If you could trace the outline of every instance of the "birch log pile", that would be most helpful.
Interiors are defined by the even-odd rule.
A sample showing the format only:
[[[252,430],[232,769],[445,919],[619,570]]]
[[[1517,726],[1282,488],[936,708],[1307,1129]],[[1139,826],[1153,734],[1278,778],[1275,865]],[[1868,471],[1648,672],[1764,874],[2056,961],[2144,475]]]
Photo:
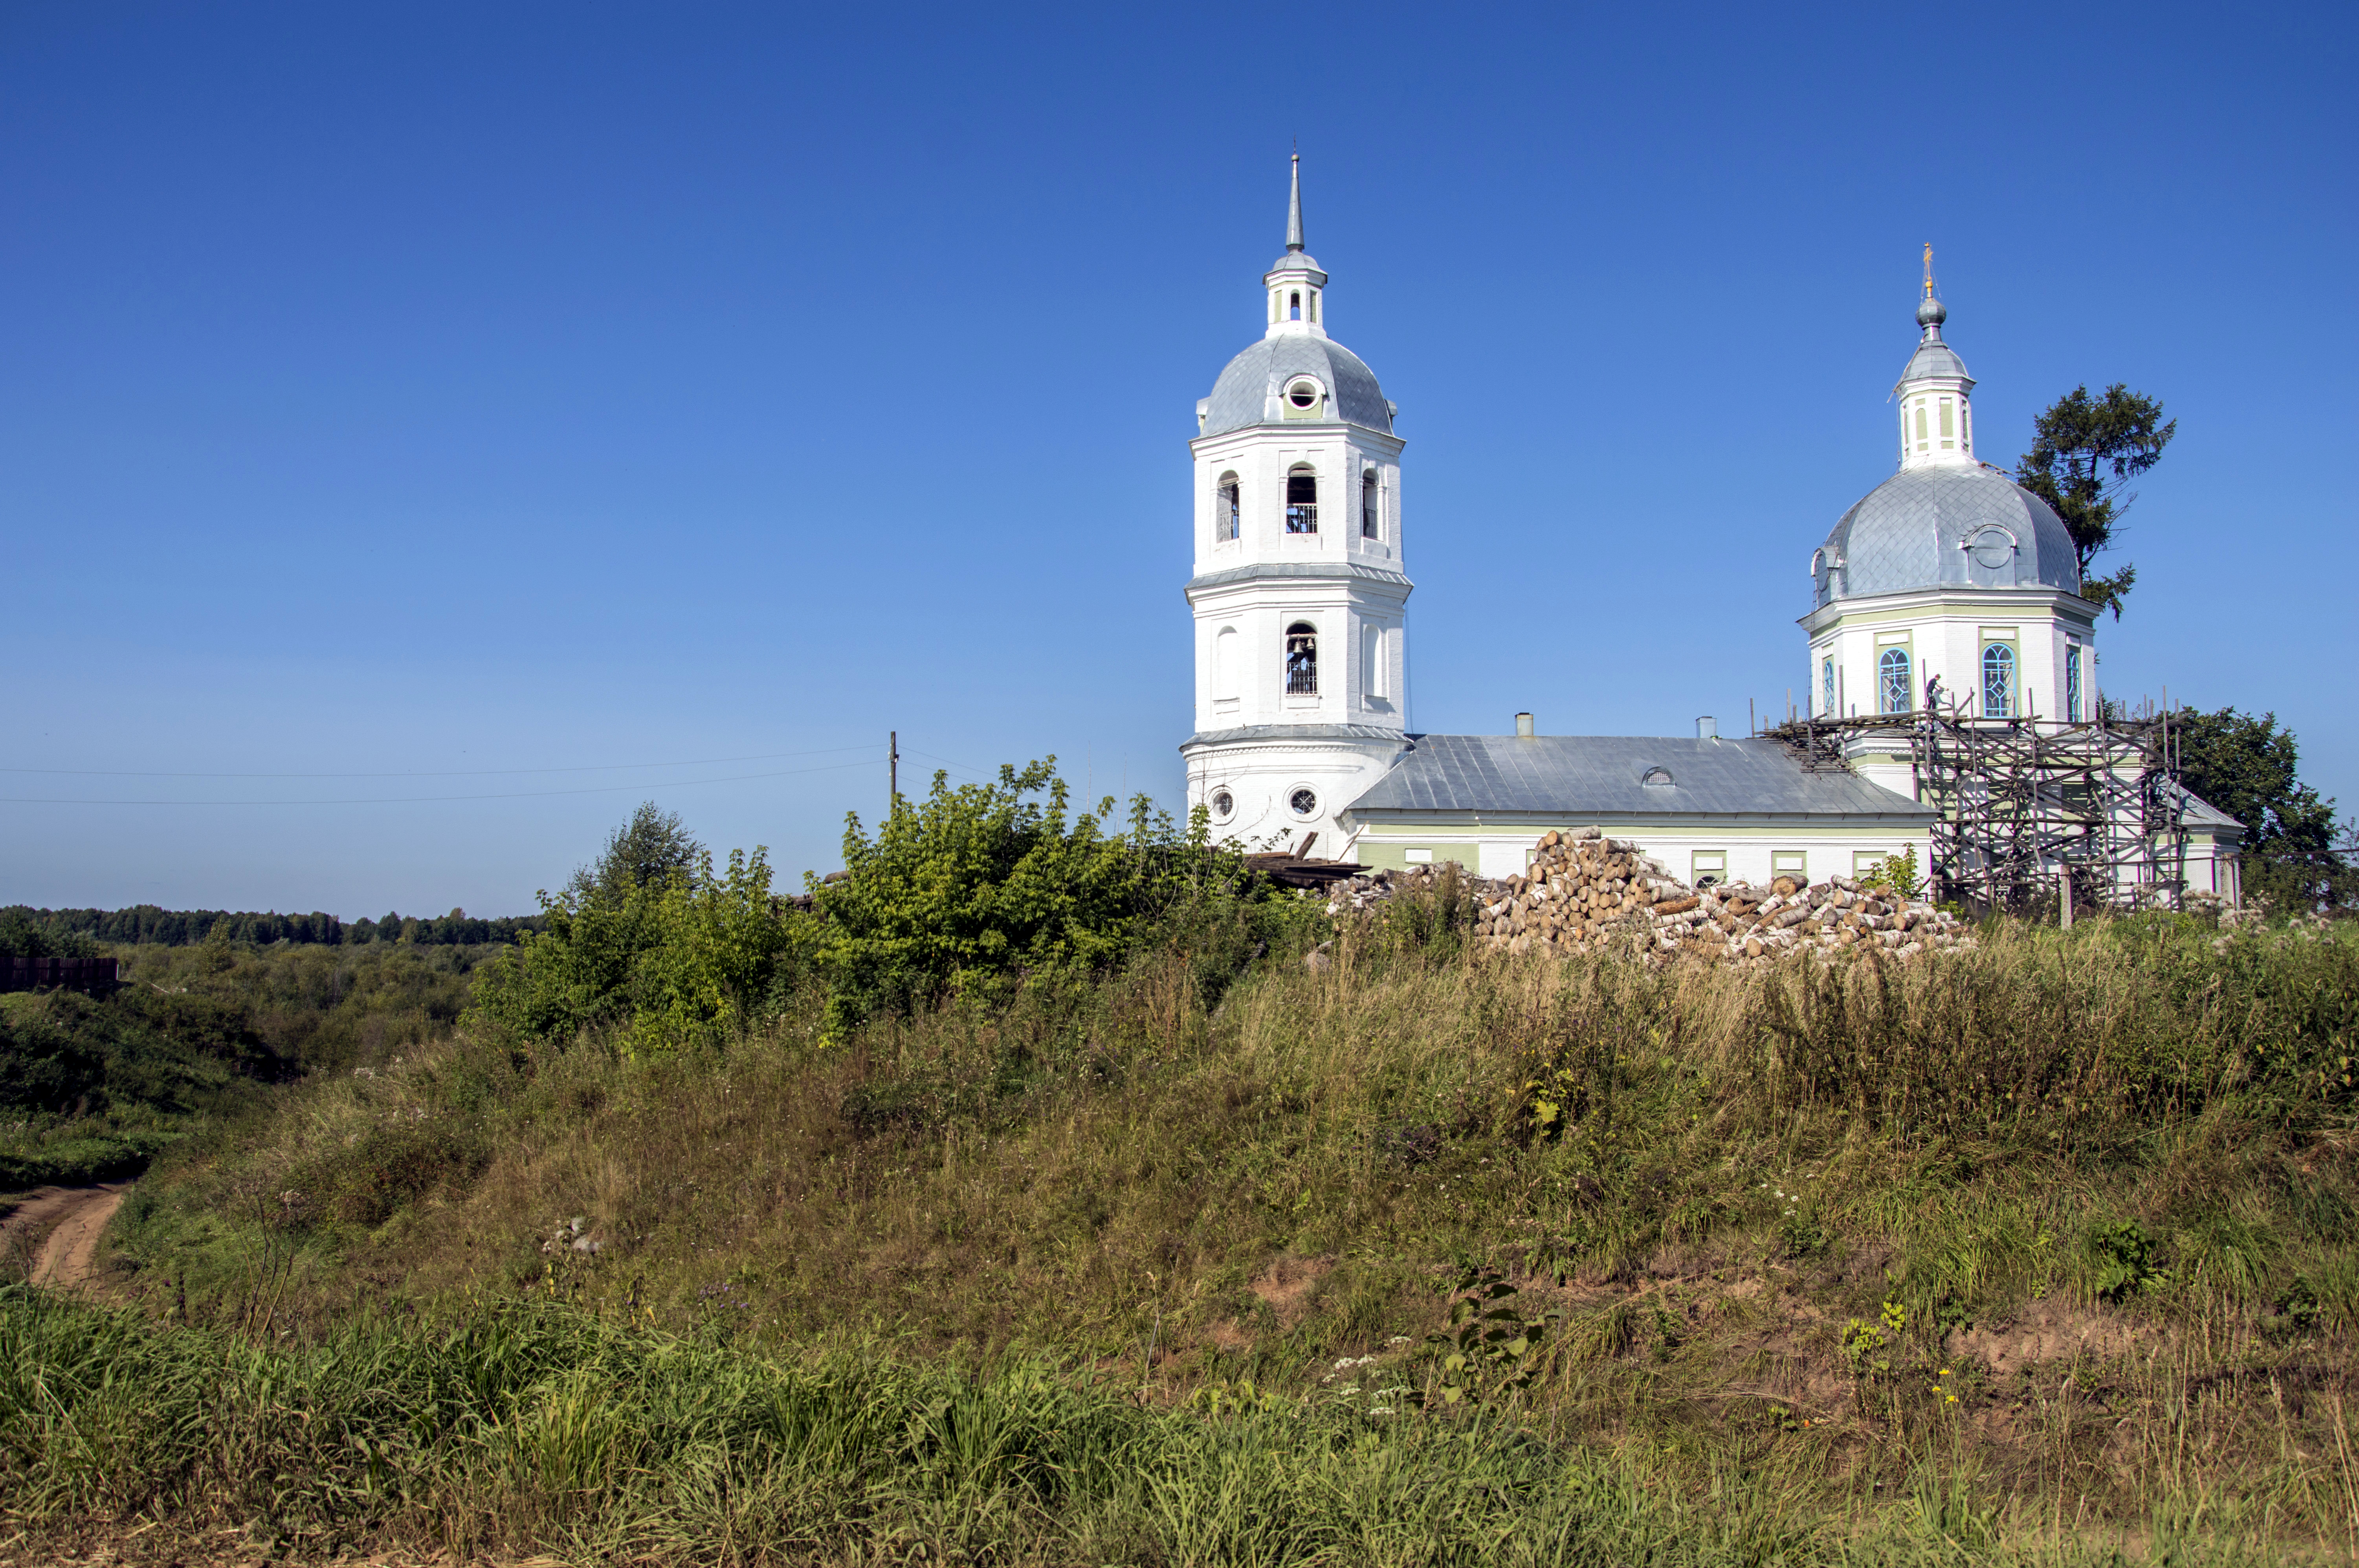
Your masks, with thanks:
[[[1765,887],[1745,883],[1690,889],[1631,841],[1613,838],[1594,827],[1542,835],[1527,874],[1506,879],[1459,877],[1473,908],[1475,939],[1490,951],[1575,955],[1630,943],[1658,962],[1681,956],[1758,964],[1806,946],[1833,950],[1867,945],[1903,960],[1929,950],[1971,946],[1971,931],[1952,915],[1873,881],[1837,877],[1815,884],[1781,875]],[[1368,911],[1396,896],[1431,892],[1447,879],[1442,866],[1356,876],[1331,890],[1330,914]]]

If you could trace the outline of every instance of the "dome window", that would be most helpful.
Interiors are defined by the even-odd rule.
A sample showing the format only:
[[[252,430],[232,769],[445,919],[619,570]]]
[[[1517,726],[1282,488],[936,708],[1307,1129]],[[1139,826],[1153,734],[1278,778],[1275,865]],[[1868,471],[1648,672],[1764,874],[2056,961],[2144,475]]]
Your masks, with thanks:
[[[1994,643],[1984,645],[1982,656],[1983,700],[1984,717],[1987,719],[2009,719],[2015,716],[2017,665],[2015,649],[2006,643]]]
[[[1970,555],[1976,565],[1989,571],[1996,571],[2011,562],[2017,548],[2016,541],[2005,530],[1994,527],[1984,530],[1975,535],[1967,546]]]
[[[1289,382],[1282,394],[1283,416],[1289,419],[1316,419],[1321,416],[1325,388],[1316,380],[1306,376]]]
[[[1296,788],[1289,796],[1289,807],[1297,816],[1309,817],[1316,814],[1319,803],[1315,792],[1309,788]]]
[[[1288,696],[1316,696],[1319,690],[1316,630],[1308,622],[1298,622],[1288,626],[1285,636],[1286,691]]]
[[[1912,689],[1909,652],[1902,646],[1885,649],[1878,658],[1878,686],[1879,711],[1887,714],[1904,714],[1912,709]]]
[[[1288,534],[1314,535],[1318,533],[1318,497],[1316,473],[1307,470],[1298,470],[1289,473],[1287,480],[1286,530]]]

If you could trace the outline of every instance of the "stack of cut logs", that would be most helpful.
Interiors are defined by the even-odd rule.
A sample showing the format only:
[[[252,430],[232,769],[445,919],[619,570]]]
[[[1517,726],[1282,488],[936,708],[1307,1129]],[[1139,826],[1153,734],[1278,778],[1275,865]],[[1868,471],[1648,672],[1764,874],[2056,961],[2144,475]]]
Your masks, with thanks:
[[[1485,947],[1508,953],[1580,954],[1634,941],[1657,960],[1680,956],[1761,962],[1806,946],[1834,949],[1868,945],[1903,959],[1928,949],[1972,945],[1972,935],[1954,916],[1884,887],[1841,877],[1811,885],[1781,875],[1765,888],[1742,883],[1691,890],[1633,842],[1612,838],[1594,827],[1542,835],[1527,874],[1505,880],[1465,876],[1452,865],[1359,875],[1331,889],[1331,914],[1364,910],[1395,896],[1431,892],[1454,872],[1474,908],[1474,931]]]

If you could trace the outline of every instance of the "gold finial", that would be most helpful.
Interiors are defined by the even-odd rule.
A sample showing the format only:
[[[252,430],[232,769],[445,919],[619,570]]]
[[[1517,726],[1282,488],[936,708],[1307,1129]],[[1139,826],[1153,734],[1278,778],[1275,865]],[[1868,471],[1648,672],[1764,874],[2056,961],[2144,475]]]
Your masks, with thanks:
[[[1924,246],[1924,295],[1929,300],[1934,297],[1934,288],[1932,274],[1932,246],[1929,241]]]

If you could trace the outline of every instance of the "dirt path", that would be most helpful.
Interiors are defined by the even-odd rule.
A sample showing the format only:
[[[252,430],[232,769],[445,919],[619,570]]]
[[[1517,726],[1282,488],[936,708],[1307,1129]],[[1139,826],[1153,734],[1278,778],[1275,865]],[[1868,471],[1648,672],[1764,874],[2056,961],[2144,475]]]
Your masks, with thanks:
[[[33,1283],[71,1289],[86,1283],[95,1275],[99,1244],[103,1229],[117,1210],[129,1184],[118,1183],[84,1187],[41,1187],[23,1195],[15,1208],[0,1220],[0,1249],[12,1250],[21,1248],[33,1256],[29,1277]]]

